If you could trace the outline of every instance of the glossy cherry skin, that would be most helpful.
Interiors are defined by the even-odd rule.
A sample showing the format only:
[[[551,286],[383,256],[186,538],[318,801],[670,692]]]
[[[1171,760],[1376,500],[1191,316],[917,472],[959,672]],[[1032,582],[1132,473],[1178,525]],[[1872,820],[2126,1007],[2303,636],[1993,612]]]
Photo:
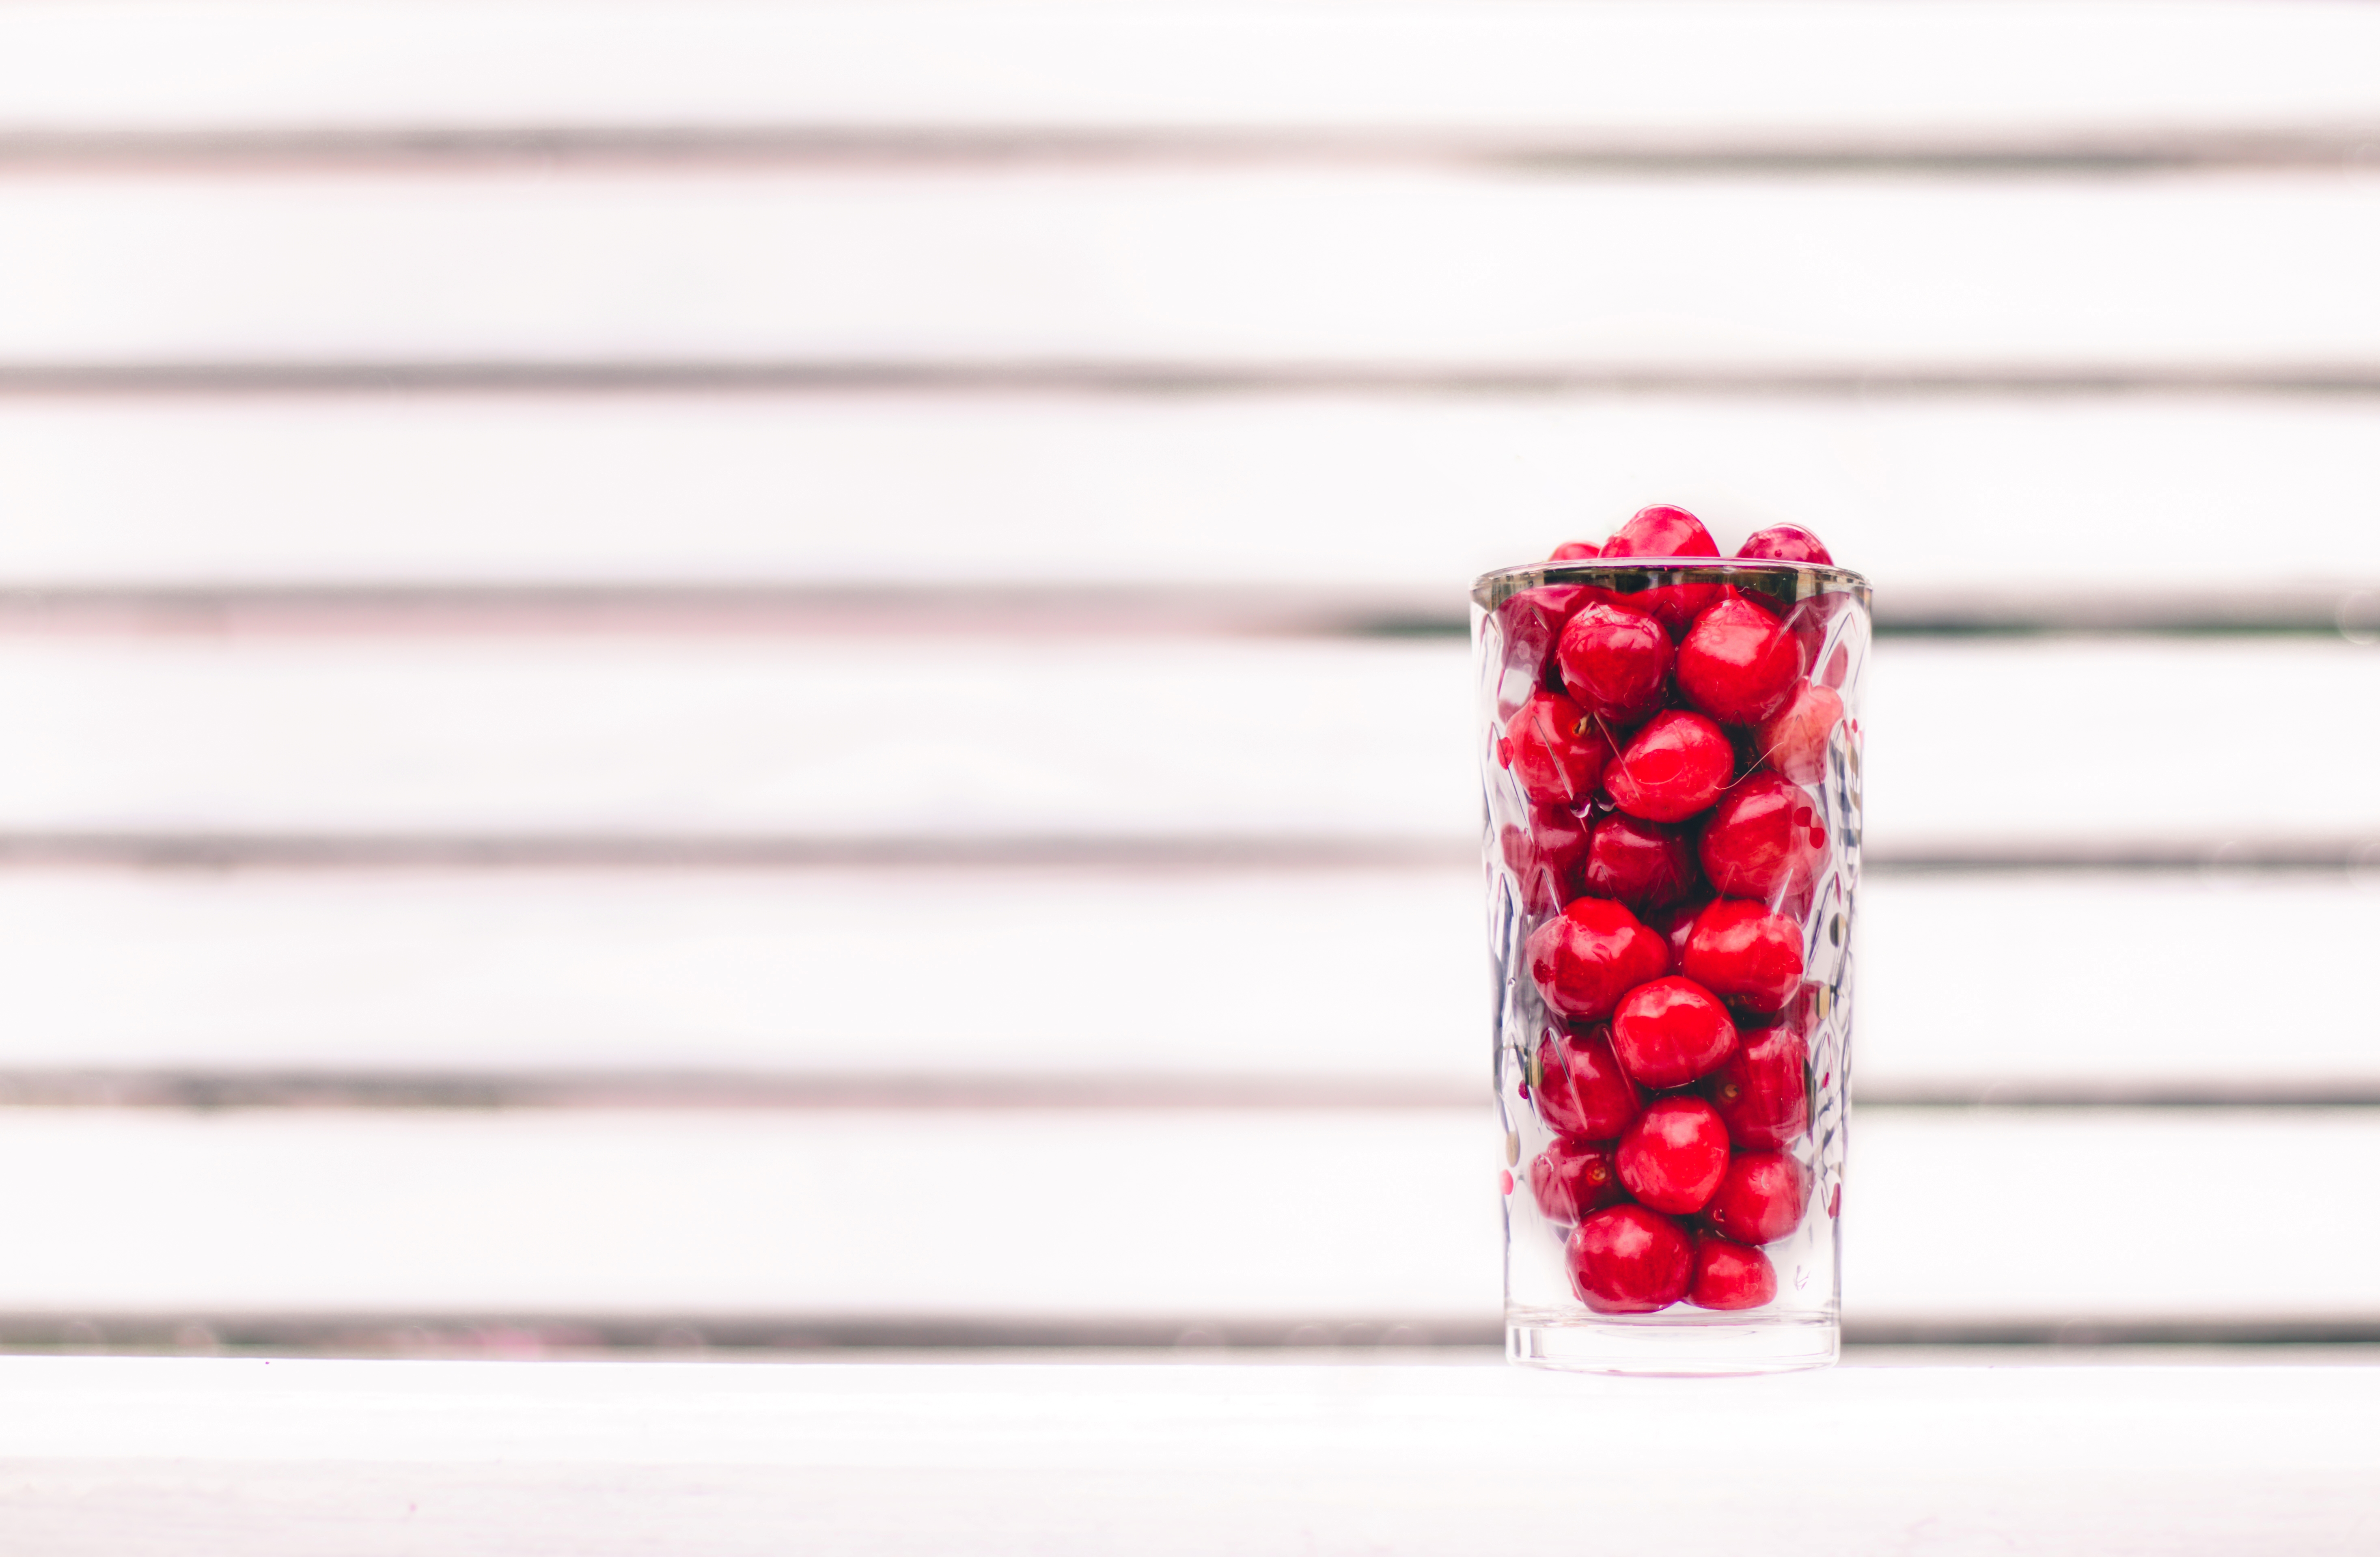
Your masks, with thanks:
[[[1686,933],[1685,975],[1730,1004],[1770,1016],[1783,1010],[1802,985],[1802,933],[1791,919],[1738,897],[1722,897],[1696,917],[1694,929]]]
[[[1580,705],[1618,724],[1633,724],[1662,703],[1675,651],[1666,630],[1651,617],[1623,605],[1587,602],[1569,618],[1554,654],[1567,693]]]
[[[1734,755],[1731,744],[1713,722],[1699,714],[1673,710],[1656,714],[1631,738],[1617,759],[1605,766],[1604,787],[1620,809],[1649,821],[1676,822],[1696,814],[1715,802],[1733,775]]]
[[[1725,1165],[1723,1174],[1700,1210],[1708,1227],[1737,1242],[1750,1245],[1766,1244],[1789,1235],[1800,1223],[1807,1205],[1808,1181],[1806,1171],[1793,1158],[1779,1150],[1761,1150],[1738,1153]],[[1626,1141],[1623,1137],[1619,1162],[1622,1182],[1628,1184]]]
[[[1678,649],[1676,666],[1679,689],[1696,709],[1727,724],[1755,724],[1777,712],[1791,693],[1803,672],[1801,645],[1776,617],[1748,598],[1733,596],[1717,601],[1696,617]]]
[[[1779,710],[1760,724],[1755,738],[1763,761],[1775,772],[1796,785],[1815,785],[1826,777],[1830,736],[1845,712],[1838,692],[1819,683],[1804,681],[1797,685]]]
[[[1528,1175],[1532,1192],[1541,1210],[1551,1221],[1575,1223],[1581,1217],[1623,1198],[1609,1149],[1569,1140],[1557,1140],[1532,1161]]]
[[[1641,1111],[1641,1092],[1618,1063],[1605,1029],[1598,1027],[1585,1035],[1563,1031],[1546,1033],[1536,1053],[1536,1078],[1530,1096],[1538,1116],[1558,1135],[1588,1142],[1615,1140]]]
[[[1692,891],[1698,882],[1694,848],[1683,833],[1618,812],[1609,812],[1595,822],[1580,878],[1586,892],[1621,901],[1640,912],[1671,903]]]
[[[1555,913],[1578,894],[1590,836],[1588,821],[1569,808],[1528,802],[1523,824],[1503,826],[1499,836],[1502,856],[1520,883],[1524,909],[1533,915]]]
[[[1808,1046],[1797,1024],[1790,1020],[1767,1028],[1739,1029],[1737,1046],[1709,1078],[1705,1090],[1739,1150],[1772,1150],[1791,1145],[1806,1133],[1809,1119]]]
[[[1495,609],[1494,620],[1503,657],[1498,687],[1499,716],[1508,719],[1536,692],[1551,689],[1548,680],[1555,647],[1571,615],[1588,601],[1613,599],[1608,590],[1579,585],[1546,585],[1514,593]]]
[[[1531,934],[1524,946],[1530,973],[1548,1006],[1560,1016],[1575,1021],[1592,1021],[1607,1016],[1629,991],[1669,971],[1669,947],[1664,939],[1643,925],[1625,906],[1604,899],[1580,898]]]
[[[1531,698],[1509,722],[1497,751],[1499,761],[1512,772],[1529,799],[1541,805],[1583,806],[1592,798],[1612,747],[1590,715],[1570,699],[1558,694],[1541,692]]]
[[[1605,541],[1601,553],[1604,558],[1647,557],[1716,557],[1722,555],[1706,528],[1689,511],[1671,505],[1651,505],[1638,511]]]
[[[1790,524],[1780,524],[1757,530],[1746,539],[1735,554],[1738,558],[1776,560],[1831,565],[1834,560],[1815,534],[1802,527]]]
[[[1775,772],[1761,772],[1748,776],[1720,797],[1701,833],[1697,856],[1713,887],[1723,896],[1772,901],[1808,891],[1825,858],[1827,829],[1809,792]]]
[[[1693,1239],[1674,1220],[1639,1205],[1620,1203],[1584,1217],[1566,1243],[1566,1263],[1574,1292],[1586,1307],[1599,1313],[1644,1313],[1666,1308],[1684,1296],[1693,1279]]]
[[[1550,555],[1549,561],[1558,562],[1596,559],[1600,553],[1600,545],[1596,542],[1573,541],[1558,545]]]
[[[1774,1300],[1778,1283],[1773,1266],[1764,1252],[1707,1235],[1696,1239],[1694,1267],[1687,1299],[1694,1306],[1713,1310],[1737,1310],[1759,1308]]]
[[[1622,1066],[1636,1082],[1652,1089],[1682,1086],[1718,1068],[1737,1041],[1736,1027],[1722,1003],[1710,991],[1688,978],[1664,977],[1633,987],[1619,1002],[1611,1022],[1612,1048]]]
[[[1672,967],[1680,967],[1694,921],[1713,899],[1706,893],[1698,893],[1682,902],[1641,913],[1640,917],[1648,927],[1662,935],[1670,947]]]
[[[1621,1185],[1639,1201],[1654,1210],[1676,1214],[1690,1214],[1702,1210],[1730,1174],[1730,1143],[1723,1123],[1706,1101],[1696,1097],[1668,1097],[1651,1102],[1621,1137],[1614,1161]]]

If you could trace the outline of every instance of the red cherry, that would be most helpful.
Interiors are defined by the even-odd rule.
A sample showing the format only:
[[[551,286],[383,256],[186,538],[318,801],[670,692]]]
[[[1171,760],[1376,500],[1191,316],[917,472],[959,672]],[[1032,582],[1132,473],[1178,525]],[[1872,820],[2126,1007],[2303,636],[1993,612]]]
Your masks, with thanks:
[[[1736,1029],[1723,1004],[1708,991],[1691,979],[1664,976],[1630,990],[1619,1003],[1611,1025],[1612,1048],[1622,1067],[1640,1085],[1657,1089],[1682,1086],[1718,1067],[1737,1040]]]
[[[1599,555],[1600,548],[1598,543],[1574,541],[1562,543],[1554,550],[1548,560],[1555,562],[1595,559]]]
[[[1673,642],[1683,639],[1694,621],[1710,606],[1731,592],[1728,586],[1715,583],[1691,582],[1654,586],[1614,598],[1618,602],[1640,612],[1658,622]]]
[[[1623,1198],[1608,1149],[1565,1140],[1557,1140],[1532,1161],[1528,1178],[1538,1207],[1552,1221],[1573,1223],[1585,1214]]]
[[[1512,772],[1529,799],[1546,805],[1579,806],[1589,802],[1611,751],[1611,745],[1590,716],[1572,700],[1554,693],[1537,693],[1513,716],[1498,748],[1499,760]]]
[[[1614,1158],[1620,1181],[1641,1203],[1661,1211],[1686,1215],[1702,1210],[1730,1174],[1728,1138],[1723,1122],[1706,1101],[1692,1097],[1669,1097],[1652,1102],[1621,1137]]]
[[[1682,967],[1686,976],[1725,1000],[1762,1014],[1781,1013],[1798,990],[1804,966],[1801,933],[1793,922],[1753,902],[1723,898],[1705,908],[1691,930]]]
[[[1799,525],[1780,524],[1757,530],[1746,539],[1735,554],[1738,558],[1777,560],[1830,565],[1834,562],[1826,547],[1814,533]]]
[[[1523,825],[1507,825],[1499,832],[1502,857],[1519,882],[1524,910],[1532,915],[1555,913],[1579,894],[1581,871],[1589,845],[1589,823],[1578,813],[1567,808],[1528,802]]]
[[[1763,772],[1753,773],[1721,797],[1703,831],[1697,854],[1712,885],[1723,895],[1770,901],[1808,891],[1823,860],[1827,836],[1824,822],[1809,793],[1779,774]]]
[[[1641,1107],[1641,1093],[1618,1063],[1605,1029],[1598,1028],[1586,1035],[1550,1031],[1542,1038],[1536,1057],[1537,1081],[1530,1095],[1540,1118],[1558,1135],[1585,1141],[1607,1141],[1617,1137],[1635,1117]]]
[[[1605,542],[1601,554],[1604,558],[1636,557],[1717,557],[1722,554],[1706,527],[1689,511],[1671,505],[1654,505],[1639,510]]]
[[[1675,1221],[1638,1205],[1621,1203],[1597,1211],[1582,1220],[1568,1240],[1565,1254],[1573,1291],[1589,1308],[1601,1313],[1651,1313],[1682,1298],[1692,1282],[1693,1241]]]
[[[1718,1310],[1739,1310],[1761,1307],[1775,1299],[1778,1283],[1772,1264],[1763,1252],[1707,1235],[1696,1239],[1694,1271],[1687,1300],[1696,1307]]]
[[[1618,812],[1606,813],[1594,826],[1582,877],[1586,892],[1621,900],[1639,911],[1675,901],[1697,884],[1694,848],[1682,833]]]
[[[1570,616],[1588,601],[1613,598],[1609,591],[1589,586],[1548,585],[1517,592],[1496,608],[1494,620],[1503,656],[1498,691],[1500,715],[1508,718],[1536,691],[1548,689],[1547,676],[1555,646]]]
[[[1809,1115],[1807,1044],[1796,1023],[1790,1020],[1764,1029],[1739,1029],[1737,1046],[1713,1075],[1706,1089],[1736,1147],[1743,1149],[1777,1149],[1791,1145],[1806,1132]]]
[[[1524,948],[1530,972],[1547,1004],[1560,1016],[1574,1020],[1597,1020],[1609,1014],[1623,993],[1669,971],[1669,950],[1663,939],[1645,928],[1623,905],[1603,899],[1580,898],[1530,935]]]
[[[1785,1152],[1772,1150],[1740,1152],[1725,1165],[1723,1174],[1701,1209],[1707,1225],[1734,1240],[1745,1244],[1767,1244],[1789,1235],[1800,1223],[1807,1205],[1808,1175],[1801,1164]],[[1635,1188],[1628,1169],[1627,1140],[1622,1140],[1617,1167],[1623,1182]]]
[[[1603,775],[1605,787],[1619,809],[1645,820],[1664,822],[1681,821],[1711,805],[1726,787],[1735,766],[1732,748],[1715,724],[1699,714],[1672,710],[1657,714],[1638,731],[1617,759],[1608,763]]]
[[[1698,894],[1685,901],[1639,915],[1646,926],[1664,937],[1670,948],[1672,967],[1680,966],[1694,921],[1713,899],[1707,894]]]
[[[1662,703],[1674,652],[1669,635],[1654,618],[1621,605],[1592,602],[1577,609],[1563,629],[1554,654],[1569,695],[1590,711],[1623,724],[1633,724]]]
[[[1778,712],[1758,726],[1756,741],[1763,760],[1773,770],[1797,785],[1817,784],[1826,776],[1828,747],[1832,732],[1844,714],[1843,703],[1837,692],[1823,685],[1805,681],[1796,687]]]
[[[1755,724],[1775,712],[1791,694],[1802,670],[1802,648],[1773,614],[1748,599],[1734,595],[1713,603],[1695,619],[1678,650],[1676,664],[1680,689],[1695,707],[1725,724]]]

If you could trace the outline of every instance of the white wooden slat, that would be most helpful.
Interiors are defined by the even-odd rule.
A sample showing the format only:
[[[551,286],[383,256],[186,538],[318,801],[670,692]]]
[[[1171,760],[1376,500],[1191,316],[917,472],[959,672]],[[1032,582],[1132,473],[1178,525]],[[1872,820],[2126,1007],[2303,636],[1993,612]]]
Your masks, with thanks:
[[[135,1067],[431,1072],[745,1071],[828,1077],[892,1076],[938,1091],[964,1079],[1337,1078],[1359,1098],[1399,1089],[1487,1096],[1483,910],[1477,871],[1150,872],[889,870],[769,874],[198,875],[15,871],[0,874],[0,1068]]]
[[[1058,1085],[1162,1096],[1168,1083],[1353,1100],[1487,1095],[1487,989],[1478,876],[1445,870],[1264,872],[826,870],[788,874],[7,872],[0,875],[0,1071],[552,1077],[726,1072],[929,1097]],[[2353,967],[2380,933],[2380,889],[2313,876],[2252,878],[2043,873],[2005,878],[1872,876],[1860,900],[1856,1078],[1861,1097],[2300,1095],[2380,1087],[2380,1026],[2348,981],[2284,971]]]
[[[1564,176],[1424,169],[795,170],[465,176],[18,176],[0,183],[0,363],[860,361],[896,364],[1342,364],[1355,371],[1648,370],[1855,374],[1883,369],[2363,372],[2380,355],[2380,172],[2179,176],[2117,180]]]
[[[1444,1110],[608,1113],[0,1110],[0,1170],[23,1190],[0,1203],[0,1313],[736,1315],[1024,1318],[1353,1318],[1475,1322],[1498,1312],[1497,1132],[1486,1107]],[[2380,1230],[2355,1188],[2380,1138],[2374,1112],[1868,1110],[1856,1116],[1844,1225],[1846,1314],[1876,1322],[2370,1318],[2380,1285]],[[2302,1250],[2301,1258],[2240,1258],[2240,1237],[2257,1251]]]
[[[267,635],[19,636],[0,641],[0,832],[585,835],[628,832],[719,838],[753,835],[983,837],[1263,836],[1468,843],[1477,823],[1467,651],[1457,642],[917,638]],[[2368,782],[2380,728],[2358,714],[2380,698],[2380,656],[2367,645],[2311,639],[1887,641],[1876,651],[1867,692],[1867,843],[1878,854],[2339,841],[2380,833],[2380,796]]]
[[[42,129],[718,125],[760,123],[1027,127],[1285,127],[1570,130],[1644,140],[1793,133],[1830,140],[1928,132],[1990,138],[2064,132],[2335,129],[2380,121],[2380,96],[2362,65],[2380,44],[2380,27],[2358,6],[2213,4],[2007,6],[1439,4],[931,3],[857,5],[217,4],[21,4],[0,12],[0,125]]]
[[[925,397],[0,399],[0,581],[37,585],[757,582],[1231,584],[1392,592],[1447,602],[1474,574],[1542,554],[1573,533],[1597,537],[1654,497],[1694,506],[1728,541],[1778,518],[1809,524],[1884,591],[2061,584],[2129,590],[2380,577],[2380,406],[2361,400],[1658,397],[1571,396]],[[2259,516],[2287,516],[2289,546],[2239,544]]]
[[[835,834],[917,832],[931,837],[1222,832],[1461,836],[1476,806],[1464,735],[1470,673],[1450,644],[1005,641],[940,639],[642,640],[568,637],[340,640],[31,639],[0,651],[0,685],[20,721],[6,739],[0,811],[13,826],[438,830],[528,833],[639,828],[715,834],[813,828]]]
[[[2362,1550],[2375,1509],[2368,1468],[2380,1445],[2380,1372],[2362,1367],[1850,1367],[1789,1378],[1695,1382],[1566,1377],[1503,1367],[1127,1362],[725,1364],[323,1362],[244,1359],[10,1357],[0,1363],[0,1505],[25,1548],[65,1557],[152,1550],[159,1528],[258,1557],[466,1550],[496,1557],[565,1549],[601,1557],[667,1549],[758,1557],[795,1547],[909,1557],[1008,1542],[1058,1557],[1113,1551],[1121,1539],[1161,1557],[1226,1550],[1263,1557],[1576,1547],[1587,1510],[1596,1546],[1707,1557],[1742,1553],[1749,1529],[1781,1557],[1862,1551],[1966,1551],[2001,1547],[2061,1557],[2137,1549],[2197,1557],[2276,1547],[2328,1557]],[[1715,1419],[1762,1437],[1761,1451],[1713,1465]]]

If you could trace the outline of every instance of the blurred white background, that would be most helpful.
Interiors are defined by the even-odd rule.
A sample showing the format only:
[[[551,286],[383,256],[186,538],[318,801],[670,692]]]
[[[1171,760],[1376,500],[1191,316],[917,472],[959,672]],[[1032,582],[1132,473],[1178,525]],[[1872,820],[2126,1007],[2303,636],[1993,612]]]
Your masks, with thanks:
[[[2380,1229],[2362,1181],[2380,1149],[2380,1022],[2361,981],[2380,909],[2380,8],[2334,4],[1014,0],[15,3],[0,11],[0,1342],[25,1346],[536,1349],[1033,1341],[1472,1342],[1500,1330],[1465,588],[1658,500],[1694,507],[1729,544],[1777,519],[1808,525],[1877,587],[1847,1304],[1852,1339],[2380,1339]]]

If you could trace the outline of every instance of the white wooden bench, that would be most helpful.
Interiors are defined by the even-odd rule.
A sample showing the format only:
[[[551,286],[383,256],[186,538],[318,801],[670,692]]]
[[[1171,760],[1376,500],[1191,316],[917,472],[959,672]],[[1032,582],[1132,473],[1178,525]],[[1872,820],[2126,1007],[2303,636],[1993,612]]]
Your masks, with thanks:
[[[1023,1550],[1464,1551],[1511,1538],[1801,1550],[2358,1550],[2370,1544],[2373,1381],[2352,1347],[2380,1340],[2380,1026],[2359,977],[2380,922],[2380,13],[2361,6],[1337,3],[42,4],[0,9],[0,1344],[28,1351],[970,1357],[1071,1346],[1100,1366],[466,1364],[78,1356],[0,1360],[0,1514],[15,1551],[419,1549],[949,1550],[994,1530]],[[1477,1365],[1499,1331],[1463,585],[1662,498],[1742,530],[1800,520],[1878,585],[1846,1315],[1853,1343],[1939,1343],[1922,1367],[1691,1388],[1531,1380]],[[1674,1429],[1781,1401],[1807,1426],[1722,1497],[1652,1454]],[[2047,1366],[2084,1342],[2192,1344],[2197,1370]],[[1127,1366],[1080,1347],[1180,1344],[1234,1366]]]

